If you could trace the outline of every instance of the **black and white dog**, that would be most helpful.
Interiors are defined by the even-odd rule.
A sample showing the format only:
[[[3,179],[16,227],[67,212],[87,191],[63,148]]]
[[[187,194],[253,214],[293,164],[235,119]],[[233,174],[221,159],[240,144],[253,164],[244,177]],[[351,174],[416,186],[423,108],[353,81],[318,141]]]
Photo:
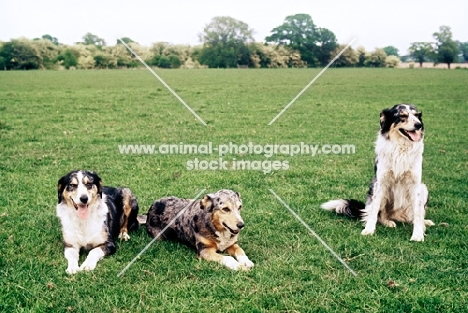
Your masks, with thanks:
[[[354,218],[359,218],[366,223],[362,235],[374,235],[377,221],[388,227],[396,227],[395,221],[400,222],[408,222],[413,224],[413,231],[410,241],[424,241],[425,230],[426,226],[434,226],[433,222],[425,219],[426,204],[428,199],[428,191],[426,185],[421,182],[422,173],[424,126],[422,120],[422,114],[415,106],[407,104],[398,104],[391,108],[383,110],[380,115],[380,128],[376,144],[375,176],[371,183],[365,204],[353,199],[332,200],[321,205],[322,208],[328,210]]]
[[[75,170],[60,178],[58,182],[58,204],[56,208],[57,215],[61,222],[64,245],[64,251],[65,257],[68,261],[67,274],[74,274],[82,270],[93,271],[99,260],[108,255],[115,253],[116,249],[114,238],[126,240],[130,239],[128,231],[139,229],[139,223],[137,219],[138,209],[138,204],[131,190],[126,188],[103,187],[101,179],[97,173],[81,170]],[[78,263],[80,250],[90,251],[87,257],[80,267]]]

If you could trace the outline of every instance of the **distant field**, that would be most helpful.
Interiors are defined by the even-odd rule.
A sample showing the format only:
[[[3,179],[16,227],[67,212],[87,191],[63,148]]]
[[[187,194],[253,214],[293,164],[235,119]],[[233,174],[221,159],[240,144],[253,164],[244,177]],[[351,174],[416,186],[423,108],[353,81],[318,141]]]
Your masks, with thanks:
[[[157,70],[159,74],[208,125],[203,125],[146,70],[0,72],[0,312],[464,312],[468,306],[468,220],[467,211],[468,129],[468,70],[329,69],[271,126],[266,125],[318,74],[319,69],[297,69],[259,70],[233,69],[229,70]],[[108,185],[129,186],[137,195],[142,213],[146,212],[153,201],[168,194],[191,198],[204,188],[211,192],[224,188],[234,189],[243,196],[245,226],[239,242],[256,266],[250,272],[233,272],[217,264],[198,260],[194,251],[178,243],[156,242],[120,277],[116,276],[150,241],[143,226],[127,243],[120,243],[116,254],[101,261],[94,272],[67,276],[59,223],[55,215],[57,179],[72,169],[89,169],[97,171]],[[422,110],[426,129],[423,181],[429,186],[430,200],[427,216],[437,225],[428,229],[424,243],[409,242],[412,225],[399,225],[395,230],[378,226],[375,236],[361,237],[362,224],[320,210],[320,202],[337,197],[353,197],[363,200],[373,173],[374,143],[379,126],[379,114],[382,109],[402,102],[415,104]],[[218,154],[120,154],[119,145],[209,144],[262,145],[354,145],[355,151],[349,154],[318,153],[314,156],[277,154],[270,157],[252,153],[232,153],[221,157],[232,165],[236,161],[262,162],[266,160],[286,162],[288,167],[265,173],[261,170],[188,170],[188,162],[220,160]],[[357,274],[356,278],[319,243],[267,189],[273,189]]]

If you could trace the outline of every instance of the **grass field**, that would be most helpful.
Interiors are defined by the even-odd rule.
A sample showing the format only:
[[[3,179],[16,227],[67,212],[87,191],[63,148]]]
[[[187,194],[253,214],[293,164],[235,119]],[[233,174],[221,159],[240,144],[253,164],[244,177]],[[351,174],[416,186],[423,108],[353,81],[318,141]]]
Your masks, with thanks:
[[[468,130],[468,70],[329,69],[271,126],[267,125],[319,71],[313,69],[233,70],[169,70],[157,72],[197,113],[208,125],[203,125],[146,70],[0,72],[0,312],[466,312],[468,305],[468,221],[467,210]],[[205,187],[209,193],[226,187],[241,192],[244,204],[243,216],[246,223],[239,242],[256,266],[250,272],[234,272],[217,264],[198,260],[194,251],[178,243],[156,242],[120,277],[116,276],[150,241],[143,226],[128,242],[119,243],[117,253],[101,261],[95,271],[70,276],[66,274],[59,222],[55,214],[57,180],[72,169],[89,169],[97,171],[107,185],[129,186],[137,195],[142,213],[146,213],[153,200],[169,195],[192,198]],[[428,229],[424,243],[409,242],[412,225],[399,225],[395,230],[378,226],[375,236],[361,236],[362,224],[319,209],[323,201],[338,197],[352,197],[363,200],[373,173],[374,143],[379,126],[379,114],[382,109],[403,102],[416,104],[423,112],[426,131],[423,180],[429,188],[430,200],[427,215],[437,225]],[[289,167],[265,174],[262,170],[187,170],[187,162],[193,160],[218,160],[218,155],[146,154],[120,154],[118,144],[177,144],[181,142],[188,144],[284,144],[355,145],[355,154],[275,155],[268,160],[288,161]],[[357,274],[355,278],[268,190],[273,189]],[[225,155],[224,160],[265,161],[265,156],[246,153]]]

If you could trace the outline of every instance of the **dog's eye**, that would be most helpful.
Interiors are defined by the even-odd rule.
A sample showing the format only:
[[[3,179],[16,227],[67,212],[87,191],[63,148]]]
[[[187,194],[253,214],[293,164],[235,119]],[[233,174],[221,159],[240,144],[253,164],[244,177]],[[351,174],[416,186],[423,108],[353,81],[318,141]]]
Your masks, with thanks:
[[[222,208],[223,211],[227,213],[228,213],[232,210],[229,209],[231,208],[226,207]]]
[[[70,184],[67,186],[71,189],[73,189],[77,188],[77,184]]]
[[[93,185],[94,184],[88,183],[86,184],[85,185],[87,189],[92,189]]]
[[[240,211],[242,209],[242,205],[240,205],[238,209]]]

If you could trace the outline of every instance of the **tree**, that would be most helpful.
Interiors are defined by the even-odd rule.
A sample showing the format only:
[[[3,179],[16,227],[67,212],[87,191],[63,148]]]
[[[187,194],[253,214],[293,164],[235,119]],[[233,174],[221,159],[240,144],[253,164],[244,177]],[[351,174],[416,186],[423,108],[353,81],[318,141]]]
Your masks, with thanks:
[[[72,67],[76,67],[78,64],[79,53],[76,51],[71,50],[73,49],[66,49],[57,57],[57,61],[61,62],[61,63],[66,69],[70,69]]]
[[[171,63],[171,68],[177,68],[181,66],[190,56],[190,46],[186,45],[175,45],[167,43],[160,42],[153,44],[150,50],[154,55],[154,59],[163,55],[168,57],[172,60]]]
[[[57,45],[48,39],[36,39],[29,42],[34,48],[42,59],[42,67],[49,69],[53,69],[57,67],[55,63],[57,58],[61,51],[61,47]]]
[[[428,42],[413,42],[409,48],[410,56],[418,62],[419,62],[421,68],[423,66],[423,62],[432,59],[434,54],[434,50],[432,45]]]
[[[358,59],[357,66],[359,67],[363,67],[365,66],[365,62],[367,53],[364,46],[359,46],[356,51]]]
[[[250,52],[250,56],[253,67],[258,68],[267,68],[268,66],[271,62],[271,60],[268,55],[265,51],[265,46],[260,43],[253,43],[249,46]]]
[[[399,57],[394,55],[389,55],[391,56],[387,56],[385,60],[385,65],[388,67],[393,68],[398,67],[401,61]]]
[[[439,28],[439,32],[435,32],[433,35],[437,42],[437,47],[436,51],[437,61],[441,63],[446,63],[450,70],[450,64],[456,62],[459,51],[457,43],[452,39],[452,34],[450,26],[442,26]]]
[[[73,56],[72,56],[68,54],[66,57],[62,56],[62,65],[69,68],[76,65],[74,65],[73,55],[75,57],[77,58],[77,63],[76,67],[82,69],[91,69],[95,67],[95,56],[103,53],[99,47],[92,45],[86,45],[82,43],[78,43],[72,47],[67,48]]]
[[[264,45],[260,43],[254,43],[249,46],[251,52],[251,56],[250,61],[253,67],[262,68],[280,68],[297,67],[299,68],[306,67],[306,65],[302,59],[300,54],[297,50],[293,50],[283,45]]]
[[[319,40],[319,34],[317,28],[309,14],[297,14],[286,17],[283,24],[275,28],[271,31],[271,35],[265,38],[266,43],[275,43],[280,45],[284,45],[294,50],[298,50],[300,52],[302,59],[306,62],[309,67],[315,66],[320,63],[321,55],[317,55],[318,48],[317,43]]]
[[[42,58],[38,52],[30,42],[26,40],[22,40],[16,39],[9,42],[5,42],[0,49],[0,56],[3,60],[3,68],[9,70],[17,70],[22,69],[26,70],[33,69],[38,69],[42,67]]]
[[[94,45],[100,47],[105,46],[106,44],[104,40],[104,39],[101,38],[88,32],[82,37],[84,45]]]
[[[0,41],[0,70],[7,70],[6,65],[6,61],[5,56],[2,55],[3,51],[2,52],[3,48],[3,42]]]
[[[335,34],[329,30],[325,28],[317,28],[318,39],[317,42],[317,50],[315,53],[318,57],[322,66],[326,66],[331,59],[331,54],[338,46]]]
[[[46,34],[42,36],[42,39],[48,40],[54,44],[57,45],[59,45],[58,39],[55,37],[50,36],[52,35]]]
[[[396,47],[392,46],[387,46],[383,48],[383,49],[387,55],[388,56],[397,56],[398,58],[399,54],[399,50]]]
[[[128,44],[134,42],[136,42],[131,39],[132,38],[126,37],[121,37],[123,38],[119,38],[125,43]],[[117,40],[116,44],[118,45],[123,43],[119,40]]]
[[[200,63],[213,67],[234,67],[250,59],[249,50],[246,48],[248,43],[252,41],[253,30],[249,28],[247,24],[243,22],[227,16],[220,16],[212,19],[210,23],[205,26],[204,33],[198,36],[203,43],[203,47],[200,53],[199,58]]]
[[[247,24],[243,22],[227,16],[220,16],[212,19],[212,20],[209,24],[205,26],[204,30],[204,34],[199,35],[200,39],[203,43],[213,45],[231,43],[241,43],[245,44],[248,42],[253,40],[253,30],[249,28]]]
[[[228,68],[237,67],[238,55],[236,51],[237,46],[231,43],[226,44],[219,44],[215,46],[204,47],[201,52],[199,59],[200,63],[206,65],[211,68]]]
[[[95,59],[92,55],[88,55],[86,56],[80,55],[77,61],[77,67],[81,69],[90,69],[94,68],[95,64]]]
[[[468,42],[458,42],[459,48],[460,51],[465,62],[468,62]]]
[[[167,57],[163,55],[161,56],[159,56],[157,66],[161,68],[169,68],[171,67],[171,63],[168,57]]]
[[[111,56],[107,55],[103,53],[98,53],[100,54],[95,55],[93,59],[94,59],[94,63],[95,67],[103,69],[106,69],[110,67],[114,67],[112,65],[112,60]]]
[[[118,40],[118,44],[117,44],[113,47],[111,47],[111,53],[112,57],[116,60],[116,66],[119,67],[131,67],[132,61],[132,55],[130,51],[123,45]]]
[[[163,52],[169,44],[165,42],[156,42],[155,44],[154,42],[150,49],[151,52],[156,56],[156,55],[159,56],[163,55]]]
[[[356,65],[359,61],[358,53],[351,47],[348,47],[333,64],[333,66],[338,67],[351,67]],[[346,48],[346,45],[339,45],[335,50],[331,52],[330,56],[332,59],[336,57],[341,51]]]
[[[168,58],[170,63],[170,67],[173,68],[180,68],[181,64],[182,66],[182,61],[180,59],[178,55],[172,54],[168,56]]]
[[[376,49],[376,50],[366,55],[365,66],[372,67],[384,67],[387,56],[384,50],[379,48]]]

